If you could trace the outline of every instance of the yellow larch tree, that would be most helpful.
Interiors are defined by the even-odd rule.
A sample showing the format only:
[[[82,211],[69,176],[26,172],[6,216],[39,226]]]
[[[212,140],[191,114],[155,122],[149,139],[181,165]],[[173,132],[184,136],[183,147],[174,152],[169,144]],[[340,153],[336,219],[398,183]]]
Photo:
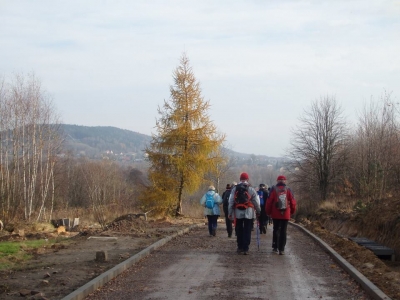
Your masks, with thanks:
[[[151,144],[145,149],[150,163],[149,175],[152,185],[143,195],[143,200],[147,207],[178,216],[182,214],[182,202],[184,197],[196,191],[205,181],[204,175],[212,169],[215,164],[214,160],[221,159],[215,156],[224,141],[225,136],[219,133],[210,118],[208,111],[211,104],[202,97],[199,83],[196,79],[190,66],[188,58],[185,53],[181,56],[180,64],[173,73],[174,84],[170,88],[170,100],[164,102],[163,106],[158,108],[159,118],[156,123],[157,134],[153,134]]]

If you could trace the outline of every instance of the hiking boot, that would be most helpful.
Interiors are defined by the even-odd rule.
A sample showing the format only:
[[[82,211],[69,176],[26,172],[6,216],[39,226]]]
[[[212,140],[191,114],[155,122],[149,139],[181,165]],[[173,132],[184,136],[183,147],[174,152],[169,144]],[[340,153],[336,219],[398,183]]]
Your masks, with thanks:
[[[237,251],[238,254],[240,254],[244,251],[243,250],[238,248]]]
[[[272,252],[277,253],[278,253],[278,249],[277,248],[273,248]]]
[[[262,226],[262,233],[266,234],[266,226]]]
[[[279,251],[279,255],[285,255],[285,252],[283,251]]]
[[[243,255],[248,255],[249,254],[248,251],[243,251]]]
[[[216,236],[216,229],[213,229],[212,231],[212,235],[215,236]]]
[[[232,236],[232,234],[228,234],[228,238],[231,238]]]

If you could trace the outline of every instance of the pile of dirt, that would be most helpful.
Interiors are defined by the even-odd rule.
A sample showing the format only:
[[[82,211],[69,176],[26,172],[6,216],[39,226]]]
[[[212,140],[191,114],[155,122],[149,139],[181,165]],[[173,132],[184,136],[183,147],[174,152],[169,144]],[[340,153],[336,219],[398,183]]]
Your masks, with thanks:
[[[303,221],[302,225],[310,231],[319,237],[328,244],[360,272],[383,291],[388,296],[393,299],[400,299],[400,270],[398,262],[396,263],[381,260],[371,251],[346,238],[340,236],[327,230],[318,221],[308,222]]]
[[[144,220],[140,215],[132,214],[128,214],[119,217],[105,227],[105,231],[109,231],[125,233],[130,233],[128,232],[135,233],[145,233],[146,229],[149,227],[149,223]]]

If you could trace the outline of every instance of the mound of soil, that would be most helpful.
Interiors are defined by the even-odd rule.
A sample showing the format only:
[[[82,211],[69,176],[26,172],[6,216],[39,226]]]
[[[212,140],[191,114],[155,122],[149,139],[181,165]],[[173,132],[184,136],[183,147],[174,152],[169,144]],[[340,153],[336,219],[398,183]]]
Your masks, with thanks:
[[[123,233],[121,234],[134,233],[145,233],[147,229],[152,228],[151,223],[147,222],[140,217],[140,216],[132,214],[130,214],[119,217],[112,222],[106,226],[105,231],[116,232]]]
[[[317,221],[312,222],[303,222],[303,226],[326,242],[338,253],[385,293],[388,296],[393,299],[400,299],[400,263],[398,262],[384,261],[380,259],[371,251],[346,238],[340,236],[327,230]]]

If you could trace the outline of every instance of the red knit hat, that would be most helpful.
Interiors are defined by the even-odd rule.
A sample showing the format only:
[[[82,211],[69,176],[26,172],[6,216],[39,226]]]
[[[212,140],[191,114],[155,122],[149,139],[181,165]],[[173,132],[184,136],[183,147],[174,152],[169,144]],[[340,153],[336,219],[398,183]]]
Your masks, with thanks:
[[[280,175],[277,177],[277,181],[287,180],[286,179],[286,177],[284,175]]]
[[[247,173],[243,172],[244,173],[241,173],[240,178],[241,182],[243,180],[249,180],[249,175]]]

